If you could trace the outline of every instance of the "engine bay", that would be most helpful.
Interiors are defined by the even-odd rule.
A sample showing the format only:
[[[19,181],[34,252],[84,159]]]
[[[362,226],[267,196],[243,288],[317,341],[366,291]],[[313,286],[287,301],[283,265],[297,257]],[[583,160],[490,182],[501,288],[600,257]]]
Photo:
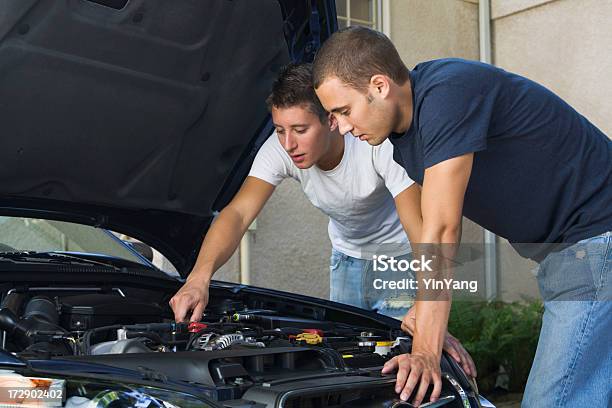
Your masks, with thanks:
[[[410,351],[411,340],[398,329],[363,317],[311,304],[241,292],[212,291],[209,304],[200,321],[188,323],[174,322],[165,296],[157,302],[126,295],[122,290],[116,288],[101,292],[59,291],[52,288],[29,288],[25,291],[12,290],[4,296],[0,313],[0,329],[2,333],[2,348],[24,359],[51,359],[98,364],[140,371],[144,379],[160,381],[170,379],[208,388],[208,396],[229,406],[257,406],[312,407],[380,406],[381,402],[398,400],[393,388],[396,377],[380,375],[381,366],[393,356]],[[448,398],[448,406],[463,406],[477,400],[469,381],[455,362],[445,356],[441,364],[445,376],[442,395]]]
[[[281,314],[275,310],[251,307],[241,300],[224,299],[218,302],[212,301],[199,322],[177,323],[171,320],[168,310],[157,303],[130,299],[121,295],[121,292],[56,295],[52,296],[26,294],[13,291],[6,296],[0,311],[0,330],[4,330],[3,349],[27,356],[43,355],[48,357],[160,352],[199,351],[214,351],[230,349],[257,349],[296,346],[317,346],[334,349],[345,357],[366,355],[371,356],[373,364],[379,365],[382,356],[390,352],[396,330],[362,327],[324,320],[323,311],[312,308],[293,308],[300,317]]]

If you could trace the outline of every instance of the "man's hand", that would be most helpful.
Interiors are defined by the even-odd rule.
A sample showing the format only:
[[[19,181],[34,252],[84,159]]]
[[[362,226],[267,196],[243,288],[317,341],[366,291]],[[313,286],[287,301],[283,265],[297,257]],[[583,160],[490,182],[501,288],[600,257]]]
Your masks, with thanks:
[[[447,332],[445,336],[443,348],[462,368],[466,375],[476,378],[477,372],[475,364],[472,358],[468,352],[463,346],[459,340]],[[416,316],[414,308],[410,308],[403,320],[401,326],[402,330],[412,335],[416,326]]]
[[[434,353],[422,352],[416,352],[412,354],[408,353],[397,356],[388,361],[383,367],[382,373],[387,374],[397,370],[397,375],[395,391],[400,394],[400,399],[406,401],[415,389],[418,389],[412,405],[419,406],[424,398],[430,384],[433,383],[433,390],[431,394],[430,401],[436,401],[439,397],[442,388],[442,384],[440,366],[440,359]]]
[[[477,377],[477,372],[475,364],[471,356],[468,352],[463,346],[459,340],[447,332],[445,337],[443,349],[459,364],[467,376],[475,378]]]
[[[190,321],[200,321],[203,312],[208,302],[209,296],[209,285],[208,281],[195,279],[190,280],[188,279],[185,283],[171,299],[169,303],[174,312],[175,317],[175,321],[180,322],[184,321],[189,311],[192,311]]]

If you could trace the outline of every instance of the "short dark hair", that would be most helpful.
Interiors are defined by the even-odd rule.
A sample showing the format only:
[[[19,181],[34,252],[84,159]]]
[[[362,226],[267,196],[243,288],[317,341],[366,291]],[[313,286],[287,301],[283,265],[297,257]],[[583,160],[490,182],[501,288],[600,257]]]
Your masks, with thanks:
[[[365,90],[372,76],[378,74],[386,75],[399,85],[403,85],[409,78],[408,70],[392,42],[382,33],[363,26],[350,26],[335,33],[324,43],[316,55],[313,66],[313,84],[316,89],[327,79],[331,77],[336,77],[344,83],[358,90]]]
[[[318,116],[321,122],[324,124],[327,118],[327,113],[321,104],[315,93],[312,82],[312,64],[308,63],[292,63],[283,67],[280,72],[272,87],[272,91],[266,100],[266,103],[270,112],[273,107],[278,108],[288,108],[303,105],[314,114]]]

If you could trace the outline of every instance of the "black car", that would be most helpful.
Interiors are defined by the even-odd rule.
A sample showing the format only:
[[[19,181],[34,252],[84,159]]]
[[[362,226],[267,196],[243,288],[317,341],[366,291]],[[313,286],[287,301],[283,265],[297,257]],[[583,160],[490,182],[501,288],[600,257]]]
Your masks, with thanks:
[[[0,402],[15,404],[31,401],[66,407],[373,407],[411,406],[394,393],[395,376],[381,376],[380,367],[392,356],[410,351],[411,339],[400,330],[399,321],[374,313],[320,299],[253,287],[217,282],[211,284],[210,301],[200,323],[175,323],[168,302],[194,264],[200,244],[216,210],[223,208],[239,188],[259,147],[271,133],[272,125],[263,102],[280,67],[290,61],[310,61],[322,42],[337,28],[333,0],[3,0],[0,4],[0,122],[2,126],[0,157],[0,328],[2,336],[0,355]],[[487,404],[453,359],[442,357],[443,385],[441,400],[429,406],[476,407]],[[137,238],[162,252],[180,272],[180,278],[164,273],[105,231],[111,230]]]

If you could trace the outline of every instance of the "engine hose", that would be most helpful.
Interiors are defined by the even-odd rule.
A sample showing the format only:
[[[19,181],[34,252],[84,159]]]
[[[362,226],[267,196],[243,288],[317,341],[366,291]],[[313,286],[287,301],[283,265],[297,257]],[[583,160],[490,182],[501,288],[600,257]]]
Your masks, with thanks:
[[[151,340],[155,343],[160,344],[166,346],[174,346],[184,344],[188,341],[186,340],[163,340],[159,334],[152,332],[145,332],[139,331],[135,332],[134,331],[125,333],[128,339],[137,338],[142,338],[144,337]]]
[[[208,327],[223,331],[224,332],[232,332],[238,329],[242,329],[246,326],[242,323],[223,322],[219,322],[217,323],[207,323]]]
[[[163,342],[160,335],[154,332],[148,332],[139,331],[135,332],[127,332],[126,334],[126,338],[130,339],[135,338],[146,338],[152,341],[157,344],[163,344]]]
[[[284,333],[283,331],[274,329],[275,330],[262,330],[262,333],[260,333],[264,336],[272,337],[276,337],[286,339],[288,338],[288,334]]]
[[[267,322],[272,320],[269,317],[260,315],[253,314],[249,314],[235,313],[232,317],[232,321],[235,322]]]

